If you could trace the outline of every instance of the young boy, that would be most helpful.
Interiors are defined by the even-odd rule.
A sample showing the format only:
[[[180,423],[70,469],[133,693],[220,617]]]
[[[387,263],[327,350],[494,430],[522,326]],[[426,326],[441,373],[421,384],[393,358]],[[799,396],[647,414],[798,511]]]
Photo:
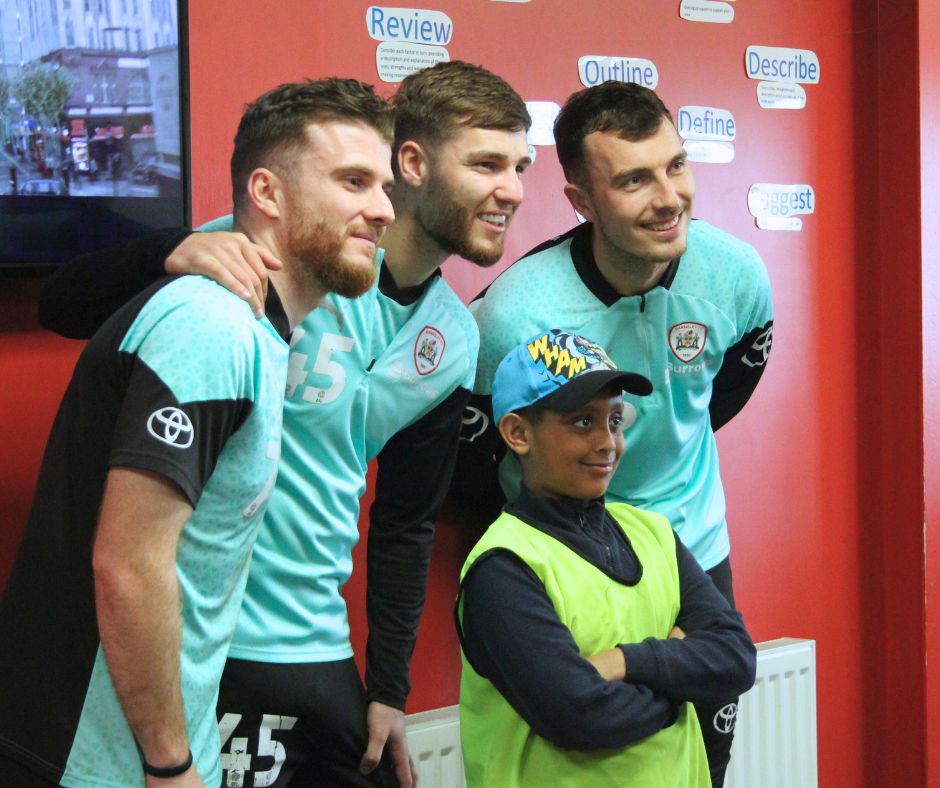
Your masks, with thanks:
[[[553,329],[511,350],[496,370],[492,391],[493,413],[503,440],[519,460],[522,476],[521,494],[488,529],[464,563],[456,613],[464,659],[460,698],[462,753],[469,786],[576,786],[707,787],[711,782],[700,727],[690,703],[715,700],[746,691],[754,682],[756,652],[739,613],[732,609],[674,534],[665,517],[624,504],[604,504],[605,491],[624,451],[624,429],[631,425],[637,411],[622,395],[647,396],[653,389],[648,378],[618,370],[601,347],[580,336]]]

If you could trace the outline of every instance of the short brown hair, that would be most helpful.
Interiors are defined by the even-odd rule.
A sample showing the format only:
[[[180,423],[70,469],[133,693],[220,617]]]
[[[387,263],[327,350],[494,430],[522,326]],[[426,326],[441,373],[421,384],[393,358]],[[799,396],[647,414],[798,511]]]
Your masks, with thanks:
[[[357,80],[334,78],[283,84],[265,93],[245,108],[234,141],[234,148],[231,160],[231,173],[234,209],[237,216],[244,208],[247,182],[251,172],[260,167],[278,168],[289,173],[289,163],[284,161],[307,144],[307,126],[315,121],[357,121],[372,127],[390,144],[393,138],[393,112],[388,102],[376,94],[371,86]]]
[[[664,119],[674,123],[670,112],[655,92],[638,84],[616,81],[608,81],[572,94],[555,120],[554,133],[557,154],[567,180],[573,184],[583,181],[585,165],[584,140],[589,134],[596,132],[614,132],[622,139],[635,142],[650,137],[658,131]]]
[[[482,67],[461,61],[446,61],[413,73],[403,80],[393,100],[396,114],[394,148],[396,152],[406,140],[414,140],[429,146],[436,145],[452,136],[460,128],[482,128],[512,131],[528,131],[532,121],[522,98],[505,80]]]

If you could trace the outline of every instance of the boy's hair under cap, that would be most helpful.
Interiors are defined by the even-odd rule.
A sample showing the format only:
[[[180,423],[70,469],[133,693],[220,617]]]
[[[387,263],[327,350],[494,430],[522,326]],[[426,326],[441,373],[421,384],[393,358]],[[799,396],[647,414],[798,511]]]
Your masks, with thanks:
[[[492,408],[496,424],[508,413],[536,404],[547,409],[566,412],[582,407],[602,389],[615,384],[630,393],[644,396],[652,393],[652,383],[645,377],[635,373],[620,371],[601,346],[584,337],[557,328],[537,335],[510,351],[497,367],[492,388]]]

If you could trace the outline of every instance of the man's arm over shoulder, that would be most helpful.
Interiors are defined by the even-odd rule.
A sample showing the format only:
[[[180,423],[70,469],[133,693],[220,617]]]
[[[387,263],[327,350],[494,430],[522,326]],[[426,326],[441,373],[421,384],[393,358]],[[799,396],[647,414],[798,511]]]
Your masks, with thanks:
[[[557,746],[574,750],[619,748],[649,736],[676,722],[677,705],[644,685],[606,680],[580,652],[569,630],[559,618],[542,584],[530,569],[509,552],[498,552],[480,559],[465,577],[462,592],[462,630],[465,655],[475,671],[488,679],[535,732]]]
[[[697,702],[714,702],[743,693],[753,685],[756,671],[756,649],[745,627],[740,613],[731,607],[690,553],[676,537],[680,590],[680,609],[676,625],[684,634],[683,638],[672,637],[663,640],[650,638],[636,644],[621,645],[626,661],[626,681],[643,685],[669,698]]]
[[[89,338],[104,321],[127,301],[164,275],[198,274],[208,277],[249,303],[258,318],[264,314],[268,271],[281,268],[281,262],[267,250],[249,240],[243,233],[217,230],[195,233],[185,229],[171,229],[157,232],[119,247],[79,257],[59,269],[44,287],[39,306],[39,320],[46,328],[73,338]],[[213,224],[228,227],[230,223],[217,221]]]
[[[158,231],[120,246],[80,256],[58,268],[45,284],[40,299],[38,312],[41,325],[70,338],[89,338],[118,308],[165,274],[164,266],[167,256],[192,232],[182,227]]]

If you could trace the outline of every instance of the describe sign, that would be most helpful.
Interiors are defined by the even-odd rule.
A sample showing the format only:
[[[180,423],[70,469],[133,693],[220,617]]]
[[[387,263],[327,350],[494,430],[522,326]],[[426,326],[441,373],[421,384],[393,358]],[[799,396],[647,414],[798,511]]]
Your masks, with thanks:
[[[812,214],[815,210],[815,196],[813,188],[807,184],[782,184],[758,183],[751,186],[748,193],[748,210],[755,219],[759,228],[769,230],[800,230],[803,224],[798,215]]]
[[[752,79],[774,82],[814,84],[818,84],[820,80],[820,67],[817,55],[809,50],[756,46],[748,46],[745,55],[745,63],[747,76]]]
[[[650,60],[637,58],[614,56],[600,56],[586,55],[579,58],[578,63],[579,76],[583,85],[589,87],[608,81],[621,81],[635,83],[654,90],[658,84],[658,69]]]
[[[720,2],[716,0],[681,0],[679,13],[680,17],[688,21],[708,23],[731,23],[734,18],[734,7],[727,2]]]

